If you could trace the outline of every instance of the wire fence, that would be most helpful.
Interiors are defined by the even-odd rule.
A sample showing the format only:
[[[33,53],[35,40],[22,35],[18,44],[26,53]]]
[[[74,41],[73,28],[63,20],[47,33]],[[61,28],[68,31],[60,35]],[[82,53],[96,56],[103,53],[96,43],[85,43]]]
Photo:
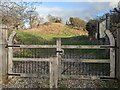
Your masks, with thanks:
[[[40,76],[41,75],[48,75],[49,73],[49,62],[41,61],[42,62],[36,61],[14,61],[13,64],[13,73],[17,73],[28,74],[36,74]]]

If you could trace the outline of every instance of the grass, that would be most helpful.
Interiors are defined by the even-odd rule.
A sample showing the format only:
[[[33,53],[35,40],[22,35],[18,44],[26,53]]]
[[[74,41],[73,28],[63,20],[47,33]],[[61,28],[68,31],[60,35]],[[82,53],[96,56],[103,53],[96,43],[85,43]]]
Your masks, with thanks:
[[[63,44],[76,44],[74,45],[83,44],[92,44],[89,40],[88,35],[87,37],[87,33],[86,31],[78,30],[72,30],[69,26],[65,25],[57,24],[52,24],[54,25],[45,26],[39,27],[41,28],[37,28],[26,30],[18,30],[17,33],[17,38],[16,38],[18,42],[18,43],[31,44],[46,44],[46,43],[48,44],[55,43],[55,38],[62,38]],[[71,41],[72,39],[72,43]]]
[[[62,44],[67,45],[95,45],[97,43],[90,41],[89,40],[88,36],[83,35],[81,36],[75,36],[67,38],[62,38]]]
[[[19,43],[30,44],[45,44],[45,42],[49,42],[49,43],[55,40],[55,38],[62,38],[62,44],[67,44],[78,45],[82,45],[87,44],[85,45],[95,44],[95,42],[93,42],[89,41],[89,38],[88,37],[84,35],[85,36],[80,36],[75,34],[74,36],[74,34],[70,35],[70,36],[65,34],[61,35],[50,34],[46,35],[48,34],[43,34],[35,32],[34,33],[30,32],[17,31],[17,41],[19,41]]]

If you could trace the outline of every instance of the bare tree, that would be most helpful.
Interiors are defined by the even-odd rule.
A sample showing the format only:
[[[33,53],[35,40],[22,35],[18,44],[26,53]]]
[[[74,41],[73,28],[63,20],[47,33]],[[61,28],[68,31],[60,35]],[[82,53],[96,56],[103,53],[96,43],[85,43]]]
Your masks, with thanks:
[[[22,28],[24,25],[24,21],[27,19],[29,19],[31,28],[33,23],[36,19],[37,20],[38,15],[36,11],[35,10],[36,8],[31,6],[30,8],[30,5],[26,5],[30,3],[18,2],[19,3],[13,2],[3,2],[5,3],[1,3],[0,6],[0,12],[2,13],[1,18],[2,16],[2,23],[5,24],[10,27],[11,26],[16,29],[18,30],[18,27]]]

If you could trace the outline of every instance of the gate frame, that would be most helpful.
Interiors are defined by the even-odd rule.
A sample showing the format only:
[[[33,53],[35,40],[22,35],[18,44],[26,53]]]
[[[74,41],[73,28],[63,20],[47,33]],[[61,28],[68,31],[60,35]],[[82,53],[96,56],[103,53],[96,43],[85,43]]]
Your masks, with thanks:
[[[62,80],[60,79],[65,76],[61,75],[61,58],[62,60],[61,56],[64,51],[63,49],[67,48],[72,49],[76,48],[77,49],[106,49],[106,48],[110,49],[110,57],[109,61],[108,59],[103,60],[99,59],[98,60],[94,59],[90,59],[88,62],[87,59],[84,59],[80,61],[76,60],[74,61],[80,62],[95,63],[110,63],[110,78],[115,78],[115,42],[114,38],[112,34],[109,30],[106,30],[105,32],[109,39],[110,43],[110,45],[62,45],[61,42],[61,38],[57,38],[56,45],[17,45],[19,46],[13,45],[13,40],[16,34],[16,32],[12,32],[12,33],[9,38],[8,45],[8,49],[9,65],[8,69],[9,71],[8,73],[12,74],[12,67],[13,67],[12,65],[13,61],[22,61],[24,59],[24,61],[28,60],[29,59],[32,61],[34,61],[32,60],[36,58],[14,58],[13,56],[13,52],[12,49],[15,48],[56,48],[57,54],[56,52],[56,57],[52,57],[48,59],[39,59],[37,57],[35,61],[37,60],[40,61],[48,61],[50,64],[50,88],[54,88],[53,87],[57,88],[58,86],[57,87],[58,80]],[[75,60],[71,60],[69,61],[73,61]]]

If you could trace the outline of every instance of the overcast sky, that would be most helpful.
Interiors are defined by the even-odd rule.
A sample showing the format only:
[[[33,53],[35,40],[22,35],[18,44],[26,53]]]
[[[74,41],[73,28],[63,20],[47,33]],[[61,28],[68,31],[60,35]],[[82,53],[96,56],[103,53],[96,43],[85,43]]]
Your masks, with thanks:
[[[95,17],[100,16],[105,13],[109,12],[109,10],[113,9],[116,5],[117,7],[117,2],[46,2],[40,3],[40,2],[36,4],[35,3],[36,9],[36,10],[39,14],[41,16],[45,18],[48,14],[55,15],[53,16],[58,16],[62,17],[63,21],[65,22],[70,16],[77,17],[82,18],[80,19],[88,20],[93,18],[97,18]]]

